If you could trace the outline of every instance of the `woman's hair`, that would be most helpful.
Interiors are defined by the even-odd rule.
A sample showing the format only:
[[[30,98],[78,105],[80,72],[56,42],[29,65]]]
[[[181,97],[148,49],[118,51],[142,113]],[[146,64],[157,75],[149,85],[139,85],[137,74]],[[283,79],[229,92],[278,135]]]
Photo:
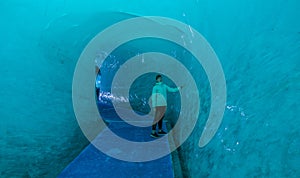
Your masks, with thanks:
[[[156,81],[158,78],[162,78],[162,77],[160,74],[156,76]]]

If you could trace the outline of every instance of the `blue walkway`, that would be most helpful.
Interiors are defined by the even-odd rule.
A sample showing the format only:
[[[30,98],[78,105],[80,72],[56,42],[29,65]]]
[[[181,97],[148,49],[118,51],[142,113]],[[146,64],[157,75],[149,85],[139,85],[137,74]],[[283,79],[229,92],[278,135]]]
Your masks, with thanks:
[[[171,155],[170,154],[166,156],[156,160],[145,162],[128,162],[119,160],[108,156],[100,151],[94,146],[90,144],[83,150],[77,158],[66,167],[58,177],[69,177],[110,178],[118,177],[131,178],[140,177],[151,178],[156,177],[170,178],[174,177]],[[149,135],[151,128],[149,127],[136,127],[129,125],[126,123],[116,119],[109,122],[109,128],[118,135],[124,138],[134,141],[149,141],[154,140]],[[101,142],[101,138],[105,135],[105,131],[98,136],[94,141]],[[162,148],[157,148],[159,149],[170,149],[166,140],[162,145]],[[151,149],[156,149],[156,148],[148,148]],[[133,153],[136,150],[132,150]]]

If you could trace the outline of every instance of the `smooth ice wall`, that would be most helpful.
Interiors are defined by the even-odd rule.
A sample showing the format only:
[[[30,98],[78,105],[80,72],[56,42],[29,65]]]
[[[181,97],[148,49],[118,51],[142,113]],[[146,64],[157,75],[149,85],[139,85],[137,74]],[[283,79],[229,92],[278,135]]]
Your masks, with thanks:
[[[78,127],[72,108],[71,91],[72,77],[76,62],[81,52],[90,39],[106,26],[124,18],[130,17],[126,13],[137,15],[154,15],[171,17],[189,24],[202,33],[212,46],[219,57],[223,67],[227,83],[227,107],[222,125],[211,143],[204,148],[197,148],[198,140],[205,121],[199,121],[198,126],[190,138],[180,149],[184,174],[192,177],[232,175],[236,177],[261,175],[268,176],[299,176],[299,120],[296,115],[299,110],[299,72],[300,44],[299,4],[298,0],[288,1],[281,0],[269,1],[219,1],[215,0],[183,1],[108,1],[60,1],[15,1],[0,2],[2,27],[0,44],[1,56],[0,77],[1,97],[0,103],[1,129],[1,156],[0,169],[2,175],[36,175],[57,175],[80,151],[88,143]],[[120,12],[124,15],[114,15],[110,12]]]
[[[223,175],[230,175],[234,177],[252,177],[256,176],[275,177],[296,177],[300,176],[299,167],[300,160],[299,143],[299,118],[296,114],[299,110],[299,102],[300,32],[300,25],[299,20],[300,14],[297,10],[300,6],[299,1],[227,1],[221,2],[209,1],[200,8],[199,19],[210,19],[208,20],[198,20],[199,30],[213,46],[220,59],[224,69],[227,83],[227,105],[223,122],[217,134],[210,144],[203,149],[197,148],[197,140],[202,130],[201,126],[194,133],[182,148],[183,152],[182,156],[187,172],[195,177],[219,177]]]

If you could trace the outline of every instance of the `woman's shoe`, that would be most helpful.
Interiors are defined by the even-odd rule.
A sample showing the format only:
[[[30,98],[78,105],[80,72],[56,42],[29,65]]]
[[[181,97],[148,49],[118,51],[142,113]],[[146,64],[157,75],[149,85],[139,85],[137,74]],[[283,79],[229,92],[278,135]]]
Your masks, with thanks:
[[[160,136],[156,133],[151,133],[150,136],[154,138],[158,138]]]

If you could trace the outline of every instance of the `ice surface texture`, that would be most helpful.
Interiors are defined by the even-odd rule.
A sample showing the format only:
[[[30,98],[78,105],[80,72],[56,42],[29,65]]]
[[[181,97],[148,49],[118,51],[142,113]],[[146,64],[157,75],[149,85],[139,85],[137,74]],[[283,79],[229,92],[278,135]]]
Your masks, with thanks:
[[[188,140],[180,149],[180,153],[186,176],[195,177],[300,177],[300,160],[299,117],[295,114],[299,111],[300,69],[300,2],[296,0],[274,0],[270,1],[252,0],[237,1],[204,0],[184,1],[177,0],[169,1],[120,1],[58,1],[25,1],[12,0],[0,2],[1,31],[0,50],[1,63],[0,68],[0,117],[1,121],[0,130],[0,177],[23,176],[39,177],[44,176],[52,177],[58,174],[88,143],[79,129],[72,109],[71,90],[73,72],[78,58],[85,45],[99,32],[105,27],[118,21],[131,17],[125,13],[140,15],[159,15],[177,19],[189,24],[199,31],[210,43],[219,57],[223,67],[227,83],[227,103],[225,115],[222,124],[213,140],[204,148],[198,148],[198,141],[209,111],[209,89],[206,84],[200,92],[203,97],[201,114],[196,129]],[[200,68],[195,68],[191,65],[191,70],[201,73]],[[203,76],[203,83],[207,82]]]

